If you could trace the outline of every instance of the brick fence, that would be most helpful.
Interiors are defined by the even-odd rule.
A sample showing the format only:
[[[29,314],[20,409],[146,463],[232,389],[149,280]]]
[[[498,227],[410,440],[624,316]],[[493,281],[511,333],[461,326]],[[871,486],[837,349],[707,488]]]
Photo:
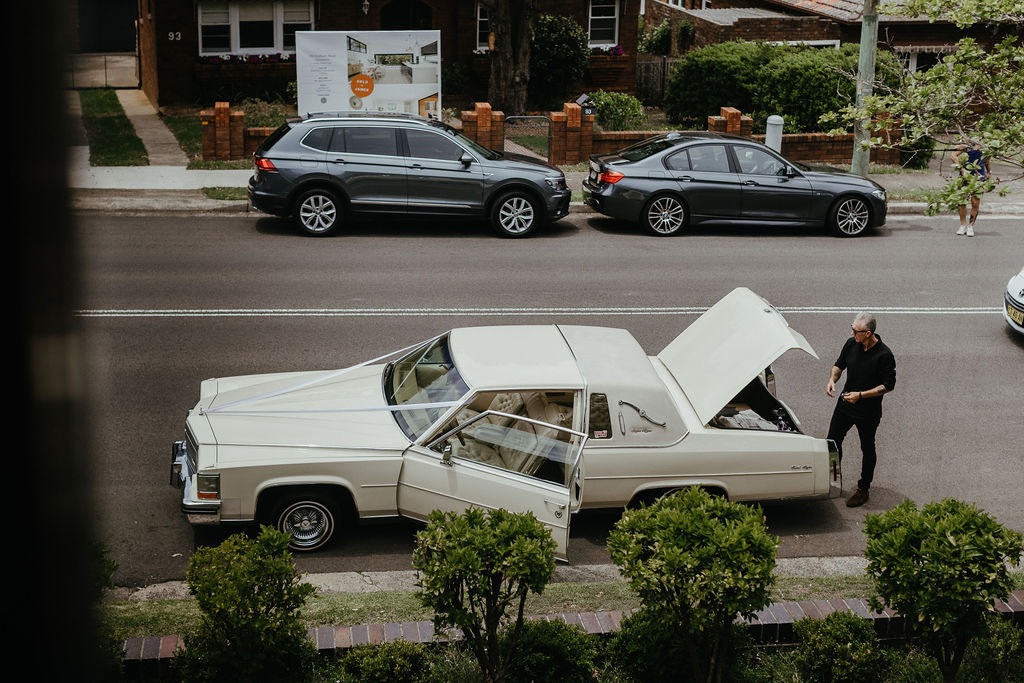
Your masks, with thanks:
[[[794,601],[772,603],[749,619],[737,619],[737,623],[745,623],[754,642],[767,645],[790,644],[795,643],[793,623],[804,618],[822,618],[835,611],[847,611],[870,621],[878,637],[887,641],[905,637],[905,619],[892,610],[872,611],[866,599],[845,599]],[[436,633],[431,621],[317,627],[309,630],[308,634],[322,656],[333,656],[355,645],[382,643],[403,640],[420,643],[441,643],[462,638],[460,633]],[[130,638],[123,643],[124,678],[128,680],[173,680],[170,669],[174,652],[183,645],[183,639],[176,635]],[[577,625],[588,633],[606,635],[618,632],[623,619],[631,614],[634,610],[556,614],[536,617],[531,619],[559,620]],[[993,607],[996,612],[1016,625],[1024,627],[1024,590],[1013,591],[1005,600],[994,600]]]

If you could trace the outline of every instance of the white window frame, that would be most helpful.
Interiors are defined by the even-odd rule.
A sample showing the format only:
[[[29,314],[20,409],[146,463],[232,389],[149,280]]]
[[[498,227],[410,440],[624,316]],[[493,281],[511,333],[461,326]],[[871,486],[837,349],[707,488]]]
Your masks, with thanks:
[[[595,18],[600,19],[607,19],[607,15],[594,16],[594,0],[588,0],[588,13],[587,22],[588,44],[589,47],[609,48],[619,44],[620,13],[619,0],[612,0],[608,3],[604,0],[601,1],[601,6],[606,7],[609,3],[614,8],[614,28],[613,41],[609,42],[606,40],[595,40],[590,38],[592,23]]]
[[[481,3],[477,2],[476,7],[474,26],[475,26],[476,46],[475,52],[480,53],[485,53],[489,51],[489,37],[482,42],[480,41],[481,29],[481,25],[486,23],[488,30],[488,37],[489,35],[489,17],[483,17],[482,14],[487,14],[487,9],[481,6]]]
[[[240,7],[242,3],[237,0],[229,0],[227,4],[228,14],[228,24],[230,28],[230,49],[226,52],[222,50],[212,50],[204,51],[202,43],[203,11],[204,2],[199,2],[197,13],[199,52],[200,56],[212,56],[228,54],[235,55],[295,54],[295,48],[284,49],[284,28],[285,0],[267,0],[272,5],[274,34],[274,45],[254,48],[241,48],[240,43]],[[308,6],[310,30],[315,29],[313,6],[312,0],[308,0],[304,3]],[[289,0],[289,4],[300,4],[293,0]],[[221,5],[221,3],[205,3]]]

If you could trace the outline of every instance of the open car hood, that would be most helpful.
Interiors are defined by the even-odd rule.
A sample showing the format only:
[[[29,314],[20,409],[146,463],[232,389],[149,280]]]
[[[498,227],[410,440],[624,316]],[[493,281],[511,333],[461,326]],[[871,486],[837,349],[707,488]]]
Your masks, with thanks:
[[[787,350],[800,348],[817,359],[817,354],[801,334],[790,328],[783,316],[767,301],[747,288],[740,287],[729,293],[695,321],[657,355],[685,393],[703,424],[707,423],[753,379]]]

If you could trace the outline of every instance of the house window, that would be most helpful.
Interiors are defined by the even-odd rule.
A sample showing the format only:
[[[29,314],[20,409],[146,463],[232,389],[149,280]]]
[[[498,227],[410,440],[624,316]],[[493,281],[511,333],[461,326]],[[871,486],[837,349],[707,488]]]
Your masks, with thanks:
[[[289,53],[295,51],[295,32],[313,29],[311,0],[213,1],[204,0],[198,5],[200,55]]]
[[[589,45],[593,47],[612,46],[618,44],[618,0],[590,0],[588,24]]]
[[[490,33],[488,13],[487,9],[477,3],[476,8],[476,33],[477,37],[476,46],[477,50],[485,51],[489,49],[489,37]]]

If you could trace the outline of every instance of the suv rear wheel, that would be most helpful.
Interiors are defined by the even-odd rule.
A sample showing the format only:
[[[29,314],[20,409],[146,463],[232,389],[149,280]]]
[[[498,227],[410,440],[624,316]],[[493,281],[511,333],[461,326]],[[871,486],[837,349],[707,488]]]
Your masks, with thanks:
[[[511,191],[499,197],[492,207],[491,212],[492,226],[501,237],[516,238],[524,237],[532,232],[541,221],[541,212],[535,200],[529,195],[521,191]]]
[[[343,208],[333,193],[325,189],[316,188],[307,191],[300,195],[296,205],[294,216],[297,224],[305,233],[316,236],[322,236],[333,232],[340,223],[343,216]]]

